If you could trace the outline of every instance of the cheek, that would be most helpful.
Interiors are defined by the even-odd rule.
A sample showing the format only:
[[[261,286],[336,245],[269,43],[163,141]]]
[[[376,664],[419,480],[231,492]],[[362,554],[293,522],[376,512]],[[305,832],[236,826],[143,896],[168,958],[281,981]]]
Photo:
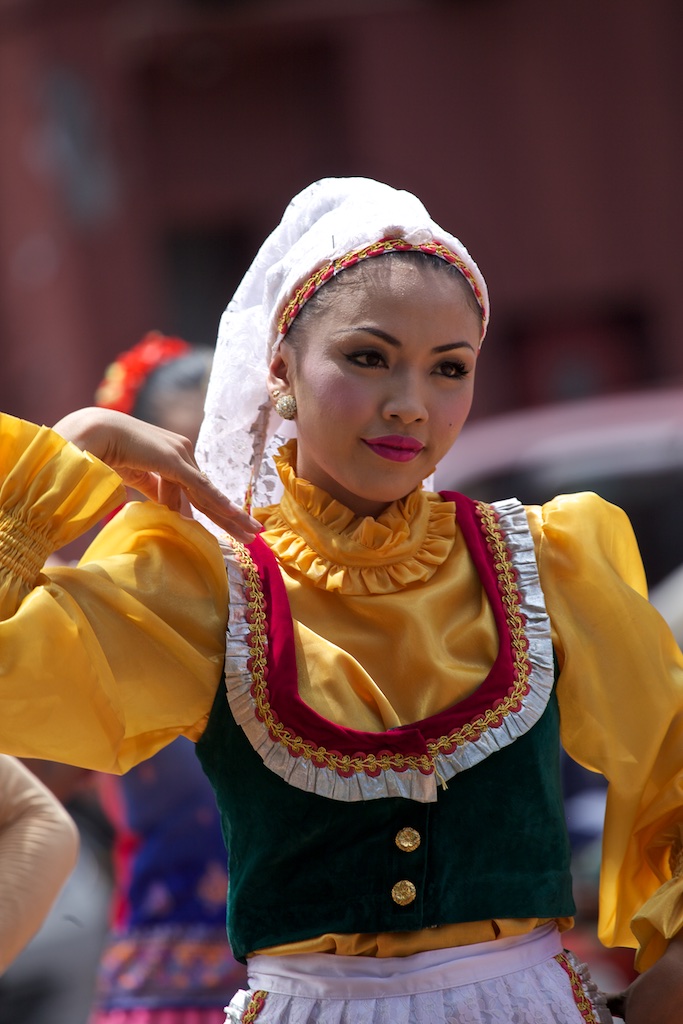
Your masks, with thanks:
[[[458,435],[467,419],[472,405],[472,394],[470,390],[469,394],[463,395],[455,408],[451,403],[443,412],[441,421],[444,430],[452,435]]]
[[[351,418],[365,406],[363,390],[341,373],[320,372],[309,373],[303,386],[304,401],[315,417],[331,421],[342,421]]]

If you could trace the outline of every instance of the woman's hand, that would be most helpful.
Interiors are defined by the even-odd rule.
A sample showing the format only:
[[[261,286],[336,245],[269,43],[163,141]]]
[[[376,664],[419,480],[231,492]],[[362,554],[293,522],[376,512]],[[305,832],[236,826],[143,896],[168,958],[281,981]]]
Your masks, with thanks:
[[[683,931],[671,940],[666,951],[654,965],[637,978],[621,996],[608,1000],[612,1013],[620,1016],[629,1024],[679,1024],[683,1018]]]
[[[101,460],[118,473],[126,484],[148,497],[177,511],[182,511],[184,495],[197,508],[220,527],[242,542],[249,543],[261,530],[260,524],[222,494],[199,469],[195,461],[190,441],[184,437],[119,412],[92,407],[70,413],[52,428],[62,436]]]

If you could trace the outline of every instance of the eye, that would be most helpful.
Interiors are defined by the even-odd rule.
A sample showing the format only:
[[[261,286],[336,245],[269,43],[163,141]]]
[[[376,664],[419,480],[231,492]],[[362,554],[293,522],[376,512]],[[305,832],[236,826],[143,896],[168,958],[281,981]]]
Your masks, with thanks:
[[[361,350],[351,353],[346,357],[350,362],[358,366],[369,368],[377,368],[387,366],[386,361],[382,353],[376,350]]]
[[[451,379],[462,379],[468,375],[470,371],[464,362],[457,360],[448,360],[440,363],[437,367],[435,373]]]

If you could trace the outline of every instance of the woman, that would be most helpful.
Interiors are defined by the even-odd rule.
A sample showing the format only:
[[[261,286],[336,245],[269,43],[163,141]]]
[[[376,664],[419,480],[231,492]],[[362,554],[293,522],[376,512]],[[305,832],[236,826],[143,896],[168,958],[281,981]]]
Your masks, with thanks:
[[[637,549],[624,515],[592,495],[574,495],[528,510],[513,500],[487,506],[458,495],[433,495],[420,487],[465,423],[490,306],[482,274],[460,242],[433,222],[416,197],[365,179],[327,179],[298,195],[254,261],[222,320],[198,448],[202,477],[183,439],[97,410],[71,414],[49,432],[4,419],[2,456],[11,469],[2,493],[15,526],[3,601],[2,644],[11,653],[2,688],[17,702],[22,680],[41,679],[19,732],[21,748],[121,772],[183,733],[193,739],[216,793],[230,854],[229,934],[235,955],[248,961],[251,989],[232,999],[229,1021],[261,1021],[553,1023],[611,1020],[604,1001],[562,947],[560,933],[571,926],[573,907],[557,762],[559,707],[568,752],[610,778],[601,911],[602,936],[613,945],[630,943],[634,915],[644,973],[627,997],[628,1024],[675,1021],[683,988],[681,809],[683,664],[669,631],[647,602]],[[77,569],[36,579],[45,552],[119,499],[118,477],[97,459],[174,509],[185,490],[221,543],[173,512],[148,504],[128,506],[102,533]],[[43,658],[27,654],[22,638],[39,624],[60,666],[46,673]],[[273,408],[297,433],[273,462]],[[66,692],[70,695],[58,724],[39,715]],[[254,520],[221,494],[245,495]],[[19,677],[11,671],[12,655],[31,658]]]

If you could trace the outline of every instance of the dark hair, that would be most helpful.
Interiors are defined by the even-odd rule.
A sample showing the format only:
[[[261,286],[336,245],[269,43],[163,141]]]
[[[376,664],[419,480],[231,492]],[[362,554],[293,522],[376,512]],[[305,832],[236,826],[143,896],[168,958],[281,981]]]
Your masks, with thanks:
[[[306,322],[308,318],[325,308],[328,301],[333,299],[335,290],[349,280],[369,262],[374,265],[378,260],[401,260],[448,273],[461,284],[469,307],[483,320],[483,312],[469,283],[457,266],[438,257],[418,250],[405,250],[388,252],[369,261],[360,262],[340,272],[321,287],[308,299],[292,323],[286,336],[286,340],[296,341],[296,329]]]
[[[162,364],[151,373],[137,395],[131,415],[148,423],[157,423],[164,412],[160,407],[173,393],[177,392],[198,390],[205,385],[209,374],[214,353],[210,347],[205,345],[195,345],[191,352]]]

